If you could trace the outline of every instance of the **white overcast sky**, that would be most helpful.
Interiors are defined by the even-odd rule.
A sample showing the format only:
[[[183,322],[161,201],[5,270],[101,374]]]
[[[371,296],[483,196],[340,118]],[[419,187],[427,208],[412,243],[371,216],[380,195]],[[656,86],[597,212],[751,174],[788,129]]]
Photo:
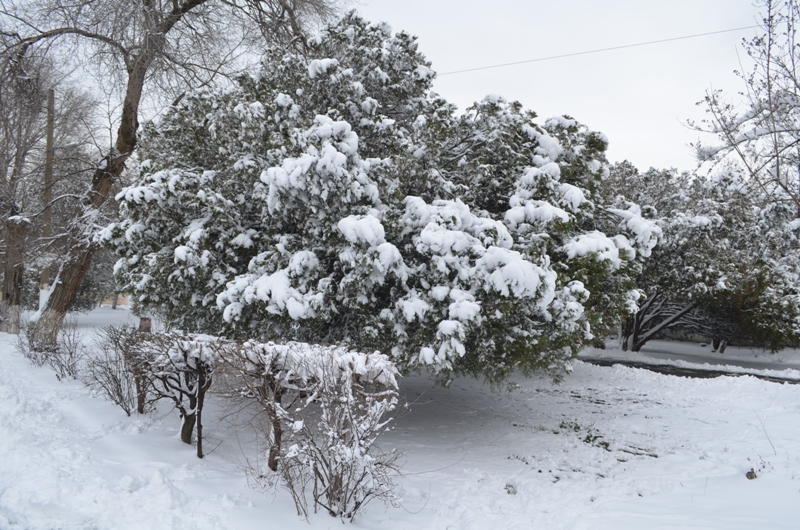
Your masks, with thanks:
[[[675,167],[682,170],[694,169],[695,163],[689,146],[699,135],[685,126],[686,119],[702,119],[704,109],[695,105],[711,87],[722,89],[734,96],[744,87],[734,73],[746,59],[740,41],[756,34],[754,29],[672,42],[440,77],[434,83],[435,90],[461,109],[491,93],[519,101],[542,118],[565,113],[610,137],[609,161],[629,160],[642,169]],[[468,2],[456,0],[359,0],[356,8],[369,22],[387,21],[395,31],[404,30],[419,37],[420,48],[439,73],[755,25],[761,18],[752,0],[497,0]]]

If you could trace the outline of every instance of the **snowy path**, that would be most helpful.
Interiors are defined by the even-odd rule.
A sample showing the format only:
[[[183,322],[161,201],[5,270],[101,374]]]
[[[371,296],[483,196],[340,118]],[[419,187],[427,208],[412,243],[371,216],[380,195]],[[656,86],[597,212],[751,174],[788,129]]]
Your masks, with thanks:
[[[448,390],[434,386],[426,376],[410,376],[401,381],[402,393],[412,405],[382,442],[382,447],[404,450],[403,507],[393,508],[374,503],[354,524],[355,528],[397,530],[481,529],[501,523],[505,529],[639,529],[698,528],[725,530],[761,528],[796,529],[800,520],[800,386],[769,383],[752,377],[689,379],[618,366],[607,368],[576,362],[574,373],[559,386],[542,377],[514,380],[520,386],[512,392],[494,391],[472,379],[457,379]],[[309,523],[297,518],[288,495],[249,490],[240,453],[249,447],[220,417],[219,401],[211,403],[207,420],[209,456],[201,461],[175,437],[178,424],[173,414],[129,419],[121,410],[89,393],[78,381],[57,381],[49,369],[32,367],[14,351],[12,337],[0,334],[0,529],[63,529],[313,529],[341,528],[341,523],[319,513]],[[747,480],[744,473],[752,467],[758,472],[757,480]]]

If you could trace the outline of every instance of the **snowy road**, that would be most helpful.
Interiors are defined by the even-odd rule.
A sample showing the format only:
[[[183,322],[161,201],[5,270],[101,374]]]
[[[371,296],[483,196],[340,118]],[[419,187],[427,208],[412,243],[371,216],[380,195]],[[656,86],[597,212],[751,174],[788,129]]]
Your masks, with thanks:
[[[800,379],[795,378],[765,375],[761,373],[746,374],[733,372],[723,369],[717,370],[705,368],[699,368],[697,364],[693,366],[690,364],[682,366],[677,366],[673,364],[654,364],[645,360],[641,362],[626,360],[600,359],[587,358],[582,361],[595,365],[608,367],[617,365],[635,368],[643,369],[667,375],[696,378],[713,378],[727,376],[740,376],[749,375],[767,381],[778,383],[800,384]]]
[[[710,352],[705,355],[689,354],[669,351],[665,348],[660,349],[645,347],[639,352],[642,356],[654,359],[684,361],[692,363],[705,364],[703,363],[726,366],[734,366],[764,370],[775,369],[776,365],[774,361],[767,359],[751,360],[734,357],[727,357],[723,354]]]
[[[776,352],[743,347],[729,346],[724,354],[710,351],[708,345],[694,343],[671,341],[651,341],[639,352],[624,352],[619,349],[617,341],[608,340],[605,349],[585,348],[579,355],[579,359],[596,365],[609,366],[616,364],[637,368],[644,368],[661,373],[691,377],[717,377],[723,375],[751,375],[768,381],[800,383],[800,350],[789,349]]]

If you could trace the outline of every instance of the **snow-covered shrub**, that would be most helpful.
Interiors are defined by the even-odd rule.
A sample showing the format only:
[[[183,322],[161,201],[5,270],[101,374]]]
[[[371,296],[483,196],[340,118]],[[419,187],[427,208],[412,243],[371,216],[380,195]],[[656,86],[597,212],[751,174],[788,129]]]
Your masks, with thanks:
[[[224,360],[239,376],[242,386],[241,393],[259,402],[266,415],[265,427],[270,431],[270,447],[265,468],[252,470],[256,480],[267,485],[275,482],[275,471],[294,499],[299,514],[308,515],[308,494],[312,497],[314,512],[320,507],[333,516],[352,519],[368,501],[375,498],[390,502],[395,499],[395,485],[391,477],[397,473],[395,462],[399,453],[381,451],[376,445],[377,437],[385,431],[398,402],[397,369],[388,357],[377,352],[366,354],[344,348],[292,343],[282,345],[249,341],[233,349],[225,349]]]
[[[534,114],[497,96],[488,97],[461,116],[431,89],[434,74],[412,37],[350,14],[311,43],[304,56],[268,49],[261,72],[241,77],[234,88],[196,91],[142,132],[139,181],[118,195],[123,220],[107,228],[100,237],[122,256],[115,272],[137,303],[184,330],[209,332],[229,338],[347,344],[364,351],[381,350],[403,368],[424,367],[447,378],[450,372],[481,374],[498,381],[515,369],[545,369],[559,377],[582,345],[615,324],[636,307],[635,279],[657,236],[633,206],[620,212],[608,209],[595,189],[606,173],[606,138],[565,116],[537,124]]]
[[[149,392],[154,400],[166,399],[171,401],[180,414],[181,422],[180,439],[187,444],[191,444],[196,430],[197,456],[203,458],[203,437],[202,414],[206,394],[212,384],[214,369],[224,344],[214,337],[203,335],[183,335],[175,333],[140,333],[132,347],[133,355],[141,365],[145,377],[149,385]]]
[[[110,400],[120,406],[129,416],[132,409],[144,413],[158,401],[164,399],[170,401],[179,412],[181,420],[180,439],[187,444],[192,444],[195,431],[197,435],[197,456],[203,458],[202,412],[206,394],[211,386],[215,367],[224,342],[208,335],[187,335],[179,333],[156,333],[142,332],[128,326],[103,328],[102,337],[97,341],[101,355],[90,359],[84,381],[89,386],[104,393]]]
[[[79,330],[75,317],[66,319],[58,335],[56,351],[48,353],[48,363],[56,373],[57,378],[72,377],[70,378],[77,379],[83,366],[82,366],[86,356],[85,347],[83,343],[84,333]]]

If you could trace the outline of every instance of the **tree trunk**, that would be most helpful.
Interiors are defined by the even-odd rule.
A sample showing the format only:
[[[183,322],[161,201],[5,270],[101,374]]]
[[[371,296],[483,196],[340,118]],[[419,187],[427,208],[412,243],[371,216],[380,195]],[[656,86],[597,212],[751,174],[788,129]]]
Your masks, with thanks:
[[[627,351],[629,348],[629,342],[632,335],[634,315],[629,315],[621,327],[619,332],[622,351]]]
[[[205,393],[210,388],[212,380],[211,376],[208,372],[207,367],[204,363],[199,362],[198,370],[197,393],[197,405],[196,409],[197,423],[197,454],[198,458],[204,458],[203,449],[202,411],[204,403]]]
[[[141,333],[150,333],[152,330],[152,321],[150,317],[141,317],[140,319],[138,331]]]
[[[136,390],[137,406],[137,414],[144,414],[146,405],[148,381],[147,377],[145,373],[144,358],[134,356],[130,356],[128,361],[133,373]],[[138,331],[141,333],[150,333],[151,329],[149,319],[147,319],[147,326],[144,325],[146,319],[141,319]]]
[[[71,249],[68,259],[61,267],[57,280],[53,286],[46,304],[38,320],[32,327],[32,335],[31,346],[38,349],[52,349],[56,343],[58,332],[69,308],[77,296],[81,284],[90,266],[93,255],[97,247],[93,241],[95,217],[98,210],[108,198],[113,185],[125,168],[125,163],[133,152],[136,145],[136,131],[138,127],[138,109],[146,73],[153,58],[153,53],[141,56],[129,72],[126,92],[116,144],[96,168],[90,189],[82,201],[80,210],[72,229],[72,237],[76,243]]]
[[[655,326],[647,331],[646,333],[638,334],[635,342],[632,351],[639,352],[641,348],[659,332],[669,328],[680,320],[685,315],[694,308],[696,304],[690,303],[665,318]]]
[[[202,406],[204,395],[200,395],[198,398],[197,423],[197,456],[202,459],[204,456],[203,452],[202,423]]]
[[[629,316],[622,328],[622,351],[639,352],[642,347],[658,333],[673,326],[697,305],[691,302],[679,308],[669,304],[667,298],[659,292],[655,292],[646,299],[637,312]]]
[[[181,408],[182,420],[181,431],[180,436],[183,443],[191,445],[193,434],[197,419],[197,392],[198,388],[196,380],[195,382],[195,391],[188,394],[189,407],[185,409]],[[187,386],[191,389],[191,384],[187,381]],[[183,376],[189,375],[184,373]]]
[[[137,414],[144,414],[145,410],[147,393],[147,381],[140,367],[136,367],[134,370],[134,380],[136,389],[137,409]]]
[[[277,408],[281,403],[283,392],[277,384],[273,394],[275,401],[270,411],[269,409],[271,419],[273,439],[269,452],[268,461],[268,467],[273,471],[278,471],[278,458],[280,455],[282,439],[282,425],[277,413]]]
[[[192,412],[186,414],[183,418],[180,435],[181,440],[183,443],[191,445],[192,441],[192,438],[197,418],[196,412],[192,411]]]
[[[78,293],[81,284],[90,265],[94,250],[91,244],[72,249],[71,257],[61,268],[51,289],[47,302],[38,319],[32,326],[31,347],[38,351],[45,351],[52,350],[55,346],[58,334],[65,316]]]
[[[6,221],[5,232],[5,248],[6,258],[2,293],[0,293],[0,331],[17,334],[20,330],[20,311],[24,269],[23,253],[29,222],[17,216],[15,211]]]

